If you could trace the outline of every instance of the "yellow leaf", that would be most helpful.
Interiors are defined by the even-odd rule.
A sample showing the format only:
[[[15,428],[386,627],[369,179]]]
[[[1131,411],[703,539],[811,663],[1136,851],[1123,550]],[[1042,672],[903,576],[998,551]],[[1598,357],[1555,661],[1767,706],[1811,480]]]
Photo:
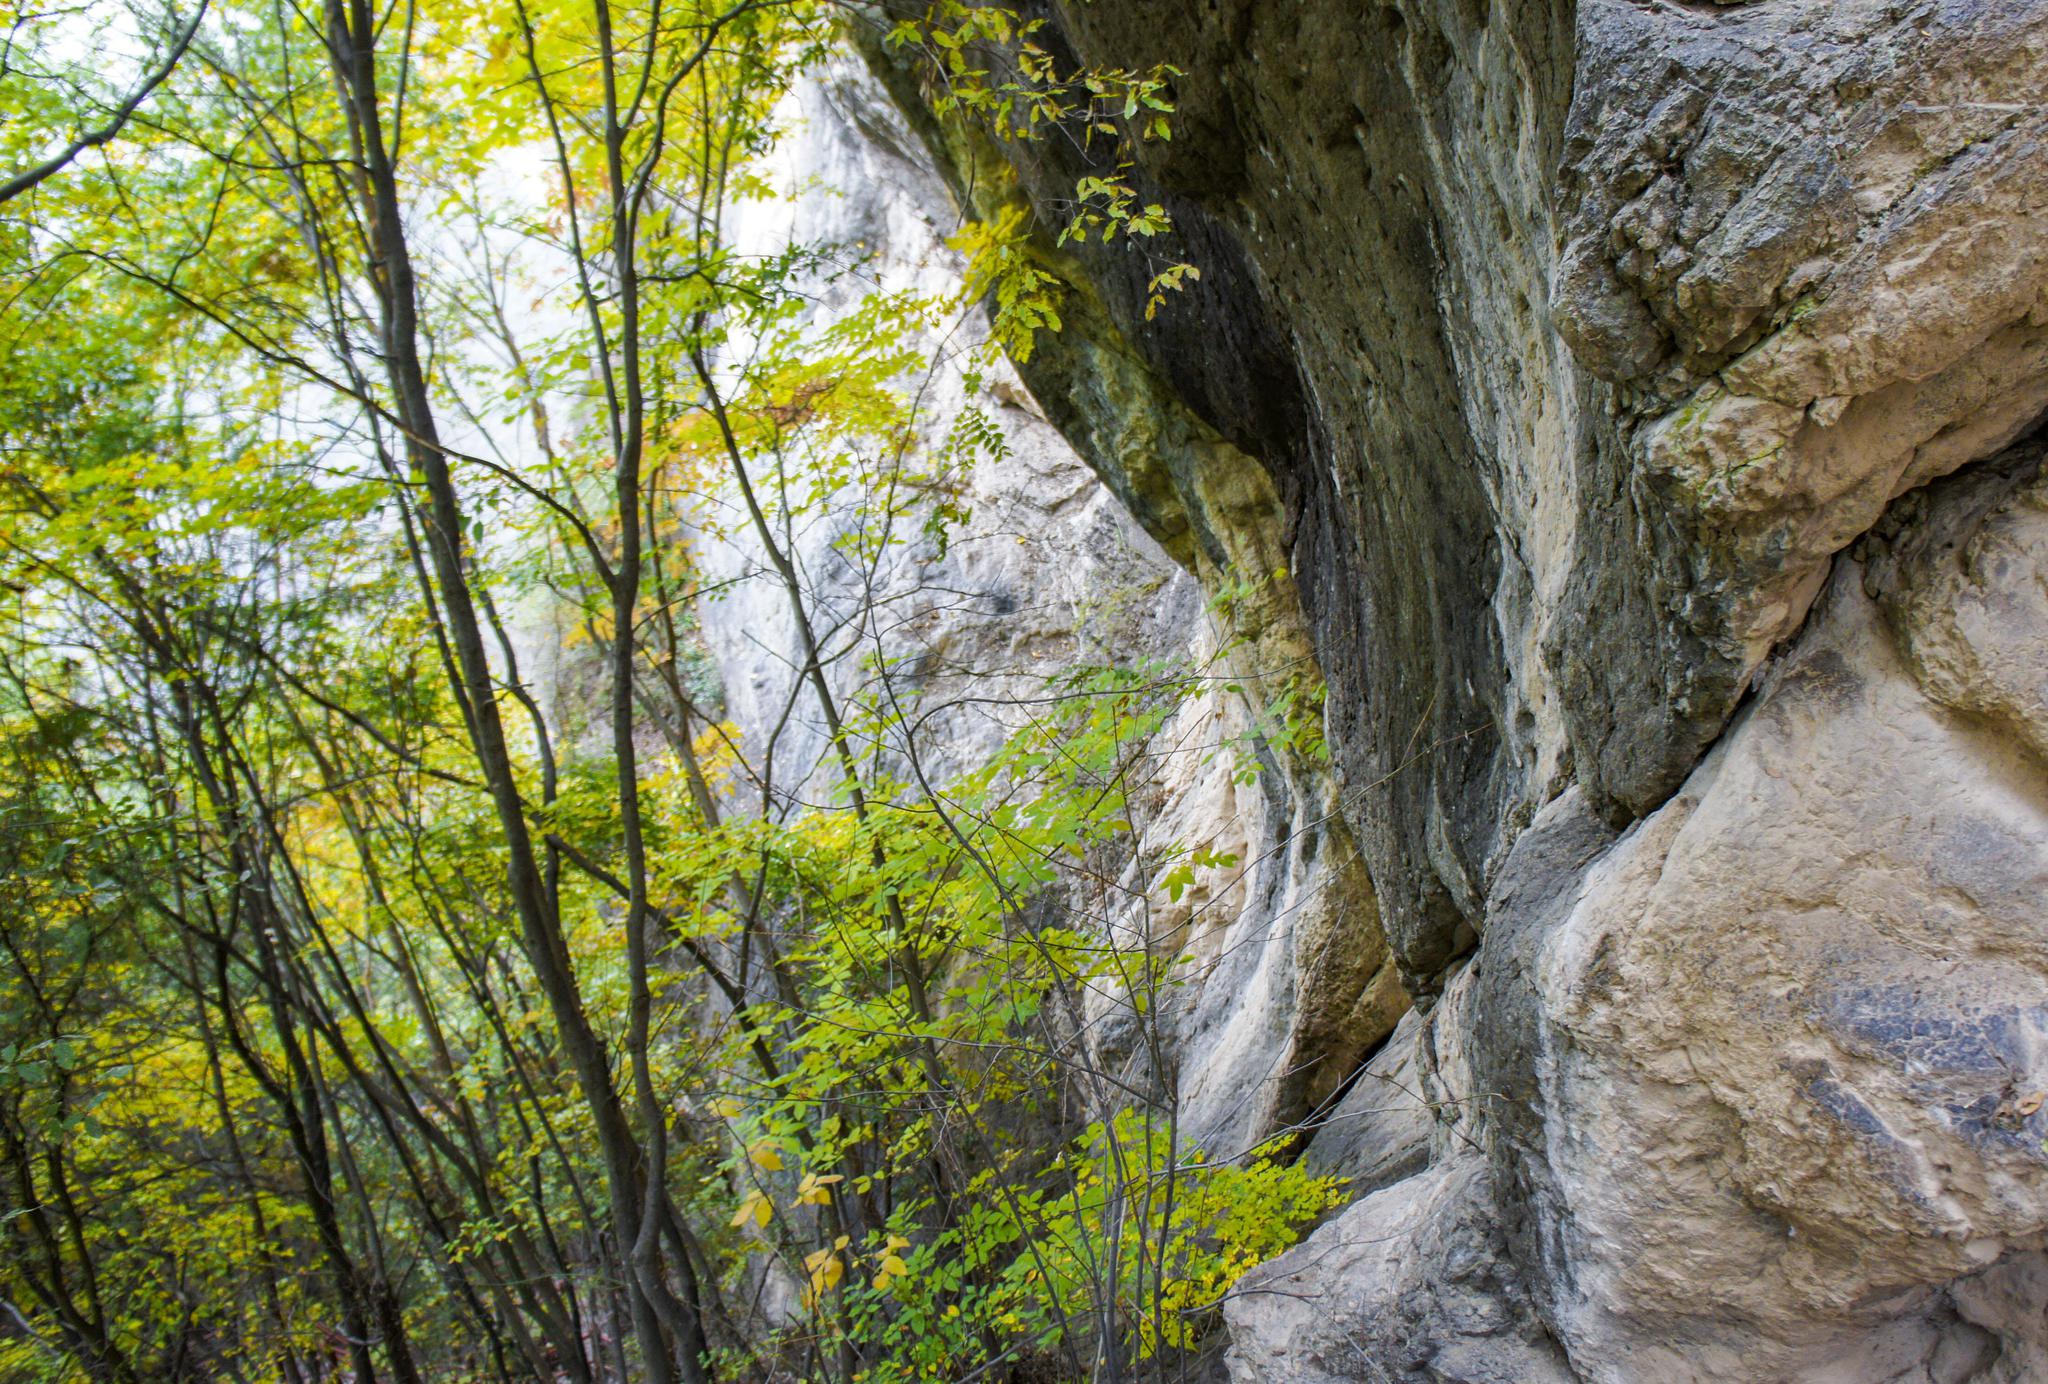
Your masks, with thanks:
[[[782,1169],[784,1165],[780,1152],[771,1144],[764,1142],[754,1145],[749,1155],[755,1165],[765,1171],[777,1171]]]
[[[836,1175],[821,1176],[807,1173],[800,1184],[794,1206],[810,1205],[828,1205],[831,1200],[830,1185],[843,1181],[843,1177]]]
[[[772,1205],[768,1198],[757,1189],[749,1192],[729,1223],[734,1228],[741,1228],[751,1219],[757,1226],[765,1228],[772,1214]]]
[[[838,1284],[844,1275],[844,1262],[831,1250],[819,1250],[807,1256],[804,1261],[809,1277],[809,1285],[805,1293],[806,1305],[816,1301],[818,1297]]]

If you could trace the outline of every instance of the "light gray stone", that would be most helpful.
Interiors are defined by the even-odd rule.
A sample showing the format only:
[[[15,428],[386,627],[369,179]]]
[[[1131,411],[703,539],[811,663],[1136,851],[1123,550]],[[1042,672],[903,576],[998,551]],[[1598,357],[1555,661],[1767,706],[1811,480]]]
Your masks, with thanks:
[[[1729,734],[1671,802],[1635,827],[1582,876],[1575,907],[1535,950],[1535,1106],[1503,1152],[1528,1186],[1547,1317],[1583,1378],[1600,1381],[1961,1379],[2043,1349],[2043,1316],[1965,1311],[1972,1295],[2040,1286],[2032,1264],[2048,1227],[2048,926],[2048,796],[2029,736],[2012,733],[2038,669],[1972,676],[1957,696],[1956,658],[1996,659],[2007,635],[2024,647],[2048,630],[2037,449],[1940,489],[1921,506],[1903,553],[1875,537],[1868,563],[1925,675],[1917,679],[1855,563],[1844,564],[1806,631]],[[1958,592],[1970,570],[1992,585]]]
[[[1132,837],[1089,867],[1111,871],[1118,888],[1096,888],[1082,873],[1043,904],[1069,923],[1178,961],[1158,1006],[1141,1017],[1105,982],[1084,997],[1082,1042],[1133,1090],[1153,1084],[1176,1104],[1185,1136],[1218,1157],[1243,1152],[1323,1103],[1395,1024],[1409,1001],[1380,929],[1375,898],[1326,768],[1304,757],[1274,753],[1255,732],[1262,689],[1316,673],[1284,575],[1215,616],[1193,575],[1148,533],[1067,442],[1005,363],[970,360],[988,327],[977,311],[921,343],[938,363],[916,386],[923,446],[932,449],[964,408],[983,407],[1005,438],[1002,456],[981,455],[959,478],[955,500],[972,513],[945,546],[909,541],[871,564],[850,561],[840,541],[871,507],[852,485],[791,525],[789,546],[840,694],[873,689],[874,659],[887,659],[906,715],[883,748],[903,775],[913,756],[935,787],[980,766],[1036,713],[1051,678],[1079,666],[1161,661],[1213,672],[1213,683],[1174,714],[1129,784]],[[954,226],[944,192],[877,84],[857,64],[843,63],[797,89],[782,114],[794,130],[769,175],[786,195],[751,205],[737,230],[745,250],[771,255],[791,244],[834,243],[861,263],[860,275],[820,277],[809,321],[821,328],[851,312],[871,285],[943,299],[957,292],[963,264],[944,243]],[[801,645],[787,599],[733,492],[715,493],[691,542],[714,595],[698,604],[728,719],[751,759],[776,769],[767,802],[743,780],[729,786],[737,809],[789,813],[821,799],[836,776],[821,715],[802,679]],[[1229,538],[1249,566],[1272,573],[1277,501],[1257,470],[1203,480],[1206,511],[1232,522]],[[1198,847],[1229,858],[1169,899],[1159,886],[1177,854]],[[980,394],[968,394],[969,369],[986,376]],[[914,531],[927,508],[899,522]]]
[[[1363,1197],[1246,1283],[1225,1307],[1237,1380],[1573,1380],[1617,1384],[1944,1384],[2048,1378],[2048,514],[2036,442],[2048,381],[2048,0],[1532,0],[1399,0],[1368,6],[1176,0],[1110,5],[1051,0],[1047,40],[1083,63],[1181,68],[1176,139],[1140,149],[1132,183],[1177,222],[1159,254],[1200,264],[1201,283],[1147,324],[1144,258],[1106,247],[1042,248],[1072,289],[1067,331],[1044,339],[1019,373],[1044,412],[1163,551],[1213,589],[1236,571],[1285,568],[1289,593],[1265,613],[1275,650],[1301,630],[1327,682],[1334,783],[1280,765],[1260,809],[1196,774],[1161,782],[1160,822],[1274,858],[1331,802],[1371,876],[1308,953],[1377,974],[1388,946],[1421,1006],[1346,1085],[1303,1156],[1358,1176]],[[1211,890],[1171,932],[1209,977],[1173,1039],[1185,1088],[1205,1112],[1256,1105],[1266,1128],[1303,1102],[1270,1094],[1273,1071],[1337,1051],[1328,1098],[1385,1029],[1304,1000],[1302,956],[1204,934],[1209,911],[1284,934],[1295,864]],[[871,59],[958,202],[971,213],[1067,195],[1088,158],[1063,144],[1006,145],[930,111],[902,59]]]
[[[1424,1075],[1430,1063],[1420,1048],[1429,1034],[1420,1010],[1410,1010],[1335,1105],[1314,1117],[1314,1131],[1302,1154],[1303,1163],[1321,1173],[1346,1177],[1354,1195],[1365,1195],[1420,1171],[1427,1165],[1440,1111],[1425,1092]]]

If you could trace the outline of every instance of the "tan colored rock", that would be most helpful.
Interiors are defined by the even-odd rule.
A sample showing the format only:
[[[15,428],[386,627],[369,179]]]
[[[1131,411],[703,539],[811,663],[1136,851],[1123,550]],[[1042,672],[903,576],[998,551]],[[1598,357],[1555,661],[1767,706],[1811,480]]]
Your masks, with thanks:
[[[1083,61],[1199,72],[1174,142],[1141,152],[1132,178],[1173,208],[1184,252],[1205,270],[1186,312],[1140,330],[1141,259],[1097,246],[1056,261],[1083,305],[1028,375],[1051,416],[1170,552],[1283,556],[1332,690],[1328,721],[1346,812],[1397,959],[1425,1004],[1348,1090],[1308,1155],[1362,1172],[1369,1195],[1250,1281],[1225,1309],[1239,1381],[1598,1381],[1602,1384],[1941,1384],[2048,1379],[2048,580],[2048,525],[2029,437],[2048,408],[2048,0],[1792,0],[1713,6],[1669,0],[1395,0],[1369,7],[1200,0],[1114,5],[1054,1],[1050,24]],[[1259,1085],[1274,1053],[1278,952],[1237,970],[1235,941],[1218,932],[1186,1080],[1204,1092]],[[1073,185],[1067,151],[1015,151],[1004,196],[1052,201]],[[1373,1075],[1415,1079],[1420,1105],[1369,1106]],[[934,149],[977,174],[1003,153],[939,136]],[[1189,819],[1217,820],[1214,786],[1188,783]]]
[[[2039,445],[2020,449],[2002,466],[1987,467],[1945,489],[1948,506],[1938,510],[1920,497],[1887,520],[1882,543],[1874,547],[1867,581],[1919,686],[1932,699],[2030,748],[2040,764],[2048,766],[2048,624],[2040,619],[2040,593],[2048,584],[2048,493],[2026,474],[2040,459]]]
[[[1902,504],[1838,572],[1804,631],[1681,794],[1609,845],[1575,791],[1538,816],[1495,885],[1483,947],[1430,1013],[1412,1017],[1365,1071],[1412,1074],[1431,1117],[1427,1165],[1371,1193],[1251,1279],[1229,1309],[1235,1379],[1251,1381],[1570,1379],[1600,1384],[1996,1384],[2045,1377],[2048,1340],[2048,775],[2041,751],[2043,642],[2048,639],[2048,486],[2033,444]],[[1363,1121],[1391,1153],[1416,1146],[1415,1122],[1379,1115]],[[1329,1148],[1363,1171],[1374,1153],[1333,1136]]]
[[[1336,1138],[1312,1163],[1334,1155],[1352,1162],[1369,1154],[1341,1113],[1419,1153],[1428,1164],[1363,1195],[1291,1250],[1249,1274],[1226,1299],[1231,1378],[1239,1384],[1337,1384],[1341,1381],[1396,1379],[1481,1384],[1571,1384],[1574,1374],[1533,1313],[1496,1208],[1472,1079],[1459,1030],[1412,1015],[1366,1071],[1317,1144]],[[1456,1014],[1473,1001],[1475,974],[1467,970],[1449,986],[1437,1013]]]
[[[2028,1259],[2048,1235],[2048,797],[2038,757],[2040,665],[2025,659],[2048,635],[2048,517],[2038,481],[1989,504],[1957,485],[1939,554],[1883,555],[1904,656],[1852,564],[1837,577],[1804,637],[1767,680],[1756,703],[1672,802],[1633,829],[1586,877],[1571,917],[1542,944],[1536,977],[1543,1130],[1537,1203],[1556,1253],[1550,1320],[1584,1378],[1607,1381],[1918,1379],[1972,1330],[1953,1282]],[[2009,1327],[2012,1351],[2040,1351],[2045,1327],[2039,1315]]]

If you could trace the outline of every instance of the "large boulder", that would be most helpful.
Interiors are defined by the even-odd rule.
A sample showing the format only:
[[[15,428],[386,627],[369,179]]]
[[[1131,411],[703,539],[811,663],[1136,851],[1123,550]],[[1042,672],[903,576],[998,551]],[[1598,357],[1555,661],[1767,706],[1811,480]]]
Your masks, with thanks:
[[[1471,1049],[1438,1119],[1457,1132],[1423,1171],[1367,1198],[1257,1276],[1230,1315],[1244,1380],[1284,1378],[1304,1340],[1388,1340],[1374,1360],[1402,1379],[1508,1379],[1536,1340],[1555,1343],[1577,1378],[1620,1384],[1756,1381],[2029,1380],[2048,1367],[2048,918],[2048,756],[2041,745],[2042,641],[2048,637],[2048,492],[2040,445],[2028,445],[1916,497],[1839,566],[1805,631],[1767,673],[1755,699],[1671,800],[1612,842],[1576,789],[1546,809],[1502,873],[1483,945],[1432,1016]],[[1443,1316],[1449,1254],[1482,1265],[1486,1304]],[[1397,1343],[1417,1327],[1439,1353]],[[1302,1379],[1381,1377],[1364,1368]]]

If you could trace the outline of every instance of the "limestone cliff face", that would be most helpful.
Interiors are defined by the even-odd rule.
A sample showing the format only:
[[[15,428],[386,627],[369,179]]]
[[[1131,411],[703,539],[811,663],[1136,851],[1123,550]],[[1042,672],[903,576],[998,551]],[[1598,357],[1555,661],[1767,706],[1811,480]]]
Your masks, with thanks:
[[[1338,823],[1221,911],[1261,947],[1217,947],[1221,972],[1184,1018],[1186,1084],[1208,1092],[1321,1059],[1312,1089],[1259,1088],[1257,1127],[1342,1095],[1305,1156],[1353,1174],[1362,1197],[1227,1307],[1232,1368],[1241,1381],[2024,1381],[2048,1370],[2048,493],[2040,435],[2048,382],[2048,0],[1401,0],[1371,5],[1253,0],[1052,0],[1047,34],[1074,62],[1182,68],[1175,140],[1142,149],[1142,197],[1167,204],[1202,279],[1153,323],[1142,322],[1144,264],[1113,249],[1045,250],[1073,289],[1066,327],[1019,369],[1064,488],[1120,502],[1113,529],[1167,586],[1282,565],[1289,574],[1249,616],[1253,647],[1310,651],[1326,677],[1335,780],[1271,765],[1255,813],[1194,782],[1159,786],[1179,825],[1252,820],[1277,843],[1336,805]],[[869,60],[916,138],[873,111],[855,123],[969,215],[1066,192],[1082,165],[1059,143],[1003,147],[928,110],[914,69],[878,49]],[[1327,888],[1330,840],[1363,862]],[[1024,499],[1052,482],[1023,475],[988,482]],[[1386,978],[1389,954],[1417,1005],[1406,1017]]]
[[[1230,546],[1201,564],[1182,534],[1155,538],[1091,469],[1013,374],[970,358],[988,330],[977,312],[924,341],[936,365],[917,385],[923,442],[932,445],[970,403],[985,410],[1004,438],[1004,455],[979,457],[958,480],[957,504],[973,514],[942,551],[929,541],[902,542],[871,561],[850,559],[840,540],[864,519],[858,484],[793,525],[788,544],[842,691],[871,678],[875,659],[888,659],[908,710],[884,749],[938,781],[985,762],[1047,692],[1047,679],[1074,668],[1155,660],[1214,673],[1216,687],[1183,704],[1135,775],[1132,847],[1099,864],[1126,888],[1047,901],[1082,926],[1186,958],[1159,1014],[1169,1070],[1159,1072],[1118,996],[1102,995],[1089,1028],[1093,1060],[1135,1083],[1165,1082],[1191,1140],[1212,1150],[1243,1150],[1325,1105],[1409,1007],[1397,966],[1378,924],[1373,890],[1326,763],[1269,747],[1250,763],[1223,748],[1250,739],[1252,708],[1233,686],[1314,682],[1313,657],[1279,543],[1280,505],[1263,472],[1205,433],[1224,460],[1199,476],[1206,509]],[[860,270],[813,284],[812,326],[829,325],[874,288],[944,299],[958,292],[964,265],[945,244],[959,217],[923,149],[876,81],[856,62],[844,62],[803,86],[783,112],[792,130],[773,176],[786,197],[749,206],[738,233],[746,250],[771,255],[794,243],[837,246]],[[707,575],[702,632],[729,716],[757,762],[774,765],[769,811],[783,810],[829,782],[813,775],[829,743],[801,677],[800,641],[781,586],[747,528],[715,521],[692,538]],[[1205,848],[1234,860],[1153,909],[1132,902],[1131,892],[1154,894],[1168,848]],[[1196,573],[1214,578],[1228,567],[1270,575],[1219,615],[1210,610]],[[1125,417],[1133,455],[1151,455],[1154,420],[1136,403]],[[970,399],[967,373],[988,376]]]

